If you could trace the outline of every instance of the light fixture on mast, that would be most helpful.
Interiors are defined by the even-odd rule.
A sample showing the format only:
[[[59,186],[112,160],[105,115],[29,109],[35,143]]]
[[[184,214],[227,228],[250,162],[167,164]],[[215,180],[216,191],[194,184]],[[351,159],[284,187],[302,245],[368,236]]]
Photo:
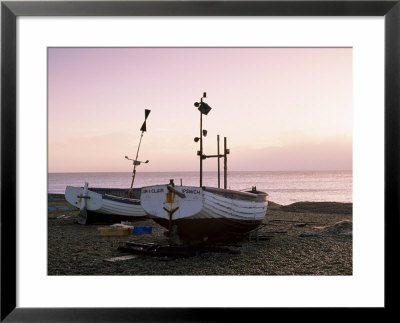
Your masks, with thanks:
[[[206,115],[210,112],[212,108],[206,103],[202,100],[207,97],[205,92],[203,92],[203,96],[200,98],[200,102],[195,102],[193,106],[197,107],[200,112],[200,137],[195,137],[194,140],[196,142],[200,141],[200,151],[196,154],[200,156],[200,186],[202,186],[203,159],[205,159],[203,155],[203,136],[205,137],[207,134],[207,130],[203,130],[202,123],[202,118],[203,114]]]

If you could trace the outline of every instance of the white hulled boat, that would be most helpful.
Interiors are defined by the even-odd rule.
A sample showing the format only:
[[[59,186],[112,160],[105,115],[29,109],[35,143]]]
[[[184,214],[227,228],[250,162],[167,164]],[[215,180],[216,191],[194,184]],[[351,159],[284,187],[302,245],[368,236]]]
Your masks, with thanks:
[[[146,218],[147,216],[140,203],[140,188],[133,189],[133,197],[129,198],[128,195],[129,189],[116,189],[94,188],[88,188],[86,182],[85,187],[79,187],[67,186],[65,192],[65,199],[72,205],[80,209],[79,223],[101,222],[109,220],[114,222],[118,220],[126,220],[131,221],[140,220]]]
[[[175,186],[171,183],[167,185],[159,185],[143,187],[141,191],[141,204],[146,213],[157,223],[168,229],[172,233],[176,233],[180,240],[195,242],[204,242],[242,238],[260,226],[266,214],[268,202],[268,194],[255,190],[245,192],[209,187]]]

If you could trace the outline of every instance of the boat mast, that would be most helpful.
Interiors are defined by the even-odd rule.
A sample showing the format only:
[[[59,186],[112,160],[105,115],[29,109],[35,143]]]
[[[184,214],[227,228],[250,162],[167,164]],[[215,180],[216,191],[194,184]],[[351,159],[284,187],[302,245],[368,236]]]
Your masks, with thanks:
[[[202,181],[203,163],[203,159],[206,159],[207,157],[203,155],[203,136],[207,136],[207,130],[203,130],[202,121],[202,114],[206,115],[210,112],[211,108],[207,103],[203,102],[203,99],[206,98],[206,92],[204,92],[202,98],[201,96],[200,102],[195,102],[193,106],[197,107],[200,112],[200,137],[195,137],[194,140],[196,142],[200,141],[200,151],[197,152],[197,154],[200,158],[200,188],[202,185]]]
[[[217,135],[217,155],[207,155],[203,153],[203,136],[205,137],[208,131],[202,128],[202,114],[206,115],[210,112],[211,108],[207,103],[203,102],[203,99],[206,98],[206,92],[204,92],[202,97],[199,102],[194,103],[195,107],[197,107],[200,112],[200,137],[195,137],[194,140],[196,142],[200,141],[200,150],[196,152],[200,159],[200,187],[202,187],[203,160],[210,158],[217,158],[218,172],[218,188],[220,188],[220,158],[224,157],[224,189],[227,189],[227,155],[231,152],[227,147],[227,139],[228,138],[224,137],[224,153],[220,155],[219,135]]]
[[[126,159],[131,160],[133,161],[133,165],[134,165],[133,169],[132,180],[130,188],[128,194],[129,198],[132,198],[133,196],[133,190],[132,190],[135,178],[136,170],[136,166],[137,166],[144,162],[138,160],[138,157],[142,139],[143,137],[144,132],[146,132],[146,120],[149,115],[151,111],[152,110],[145,109],[145,118],[144,122],[140,128],[141,134],[138,147],[137,149],[136,158],[133,160],[125,156]],[[143,163],[147,163],[150,161],[148,160],[147,160]]]
[[[201,111],[200,114],[200,187],[202,186],[202,182],[203,162],[203,157],[202,159],[203,153],[203,146],[202,123],[202,117],[203,113]],[[202,99],[201,97],[201,103],[202,101],[203,97]],[[205,96],[205,93],[204,94]]]

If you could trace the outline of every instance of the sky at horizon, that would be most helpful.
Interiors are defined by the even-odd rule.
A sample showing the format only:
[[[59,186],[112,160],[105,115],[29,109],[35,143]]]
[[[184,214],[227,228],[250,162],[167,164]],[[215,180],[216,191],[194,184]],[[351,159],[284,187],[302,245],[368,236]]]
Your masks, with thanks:
[[[199,111],[193,105],[207,91],[205,100],[213,109],[203,119],[203,128],[209,132],[204,140],[204,153],[217,154],[217,134],[219,134],[221,151],[226,136],[230,152],[227,169],[237,171],[352,170],[353,99],[352,92],[352,48],[48,48],[48,169],[49,173],[64,172],[131,172],[132,164],[123,157],[135,158],[145,109],[151,110],[141,145],[139,160],[151,160],[148,164],[139,166],[139,171],[198,171],[199,159],[196,153],[200,146],[192,139],[199,135]],[[216,171],[216,159],[204,161],[204,171]]]

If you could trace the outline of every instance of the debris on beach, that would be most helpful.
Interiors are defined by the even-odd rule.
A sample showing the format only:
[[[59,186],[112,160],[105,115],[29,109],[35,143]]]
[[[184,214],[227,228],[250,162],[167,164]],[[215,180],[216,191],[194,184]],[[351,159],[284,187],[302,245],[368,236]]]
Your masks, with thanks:
[[[64,201],[65,199],[63,195],[64,194],[54,194],[50,195],[49,193],[48,197],[48,201]]]
[[[198,255],[202,253],[210,253],[208,252],[217,253],[240,254],[239,250],[231,248],[227,246],[209,245],[199,245],[195,246],[183,245],[163,245],[151,243],[137,243],[127,241],[124,246],[119,246],[118,249],[119,251],[142,255],[164,257],[180,257],[178,258],[192,257]]]
[[[256,241],[265,241],[270,240],[275,237],[273,236],[275,235],[260,235],[258,236]]]
[[[110,236],[121,236],[135,234],[133,235],[150,234],[152,233],[152,226],[136,226],[128,225],[120,223],[117,223],[106,227],[102,227],[98,228],[98,231],[100,231],[101,235]]]
[[[352,235],[352,221],[350,220],[344,220],[340,221],[335,223],[336,224],[325,226],[315,227],[313,228],[319,229],[328,234],[333,234],[337,235],[350,236]]]
[[[115,224],[107,227],[99,227],[98,230],[99,231],[101,235],[108,236],[118,236],[131,235],[134,227],[121,224]]]
[[[48,207],[48,211],[61,211],[76,210],[76,208],[74,207],[59,206],[56,206],[52,207]]]
[[[134,226],[134,222],[128,221],[121,221],[121,224],[125,225]]]
[[[251,242],[253,240],[257,242],[260,241],[264,241],[272,239],[275,236],[272,234],[264,234],[260,235],[257,229],[256,231],[249,234],[248,241]]]
[[[287,231],[268,231],[265,233],[270,234],[287,234]]]
[[[302,234],[299,234],[299,237],[309,237],[320,238],[323,236],[319,234],[318,234],[300,233]]]
[[[73,208],[72,208],[64,206],[56,206],[55,208],[58,210],[66,210],[75,209]]]
[[[313,221],[301,221],[297,220],[279,219],[271,219],[273,220],[269,220],[268,224],[276,225],[285,224],[291,224],[295,226],[300,227],[305,226],[309,224],[317,224],[317,222]]]
[[[116,262],[123,261],[131,259],[137,258],[140,256],[138,255],[126,255],[124,256],[114,257],[112,258],[104,259],[105,262],[113,262],[111,263]]]
[[[152,232],[152,226],[133,226],[133,229],[132,234],[136,235],[147,234],[151,234]]]
[[[72,217],[69,215],[68,215],[63,214],[56,217],[58,219],[68,219]]]

